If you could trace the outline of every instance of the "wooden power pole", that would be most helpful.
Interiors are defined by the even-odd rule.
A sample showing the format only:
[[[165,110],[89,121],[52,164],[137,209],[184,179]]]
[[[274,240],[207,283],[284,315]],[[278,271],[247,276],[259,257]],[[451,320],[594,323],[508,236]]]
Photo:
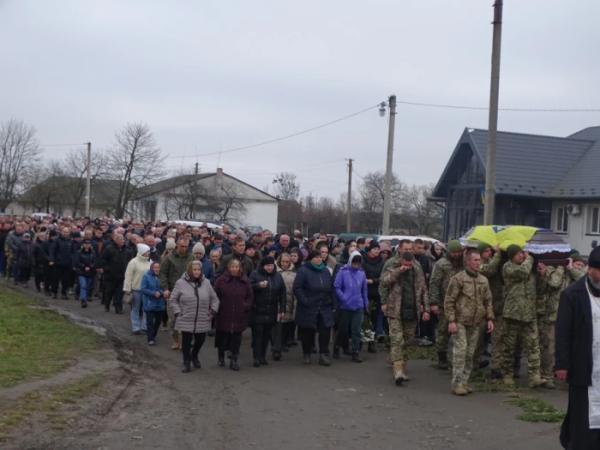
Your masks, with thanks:
[[[396,96],[392,94],[389,98],[389,123],[388,134],[387,153],[386,168],[384,184],[383,224],[382,229],[382,234],[388,235],[390,231],[389,230],[391,206],[391,193],[392,173],[393,157],[394,137],[394,133],[396,109]]]
[[[351,225],[352,203],[351,205],[352,197],[352,179],[353,163],[353,159],[350,158],[348,161],[348,182],[347,203],[347,207],[346,230],[347,233],[351,233]]]
[[[486,167],[485,198],[484,209],[484,225],[490,225],[494,224],[495,210],[496,158],[499,93],[500,64],[501,54],[501,42],[502,20],[503,0],[496,0],[494,6],[493,39],[491,70],[490,98],[489,109],[488,140],[487,144]]]
[[[86,217],[91,218],[90,214],[91,214],[90,210],[91,194],[91,142],[87,142],[87,146],[86,181],[86,196],[85,211]]]

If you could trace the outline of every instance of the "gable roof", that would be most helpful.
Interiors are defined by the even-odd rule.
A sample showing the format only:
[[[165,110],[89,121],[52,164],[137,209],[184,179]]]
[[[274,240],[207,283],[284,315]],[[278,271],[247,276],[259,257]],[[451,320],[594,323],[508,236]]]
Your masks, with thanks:
[[[578,132],[568,137],[559,137],[499,131],[497,135],[496,170],[496,194],[554,198],[595,197],[600,196],[600,178],[594,175],[600,167],[600,126]],[[488,130],[466,128],[463,133],[434,191],[434,197],[442,197],[443,185],[450,167],[462,147],[466,144],[471,148],[483,169],[486,163]]]
[[[169,178],[147,185],[136,190],[133,196],[136,199],[151,196],[186,184],[191,182],[195,179],[200,180],[215,175],[215,173],[205,173],[203,174],[199,174],[181,175]]]
[[[135,200],[159,194],[184,185],[191,182],[195,179],[198,181],[207,179],[216,176],[217,172],[213,172],[209,173],[203,173],[196,175],[180,175],[162,180],[143,187],[137,190],[132,198]],[[223,176],[233,180],[275,201],[279,200],[278,199],[264,191],[253,186],[233,176],[223,173]]]

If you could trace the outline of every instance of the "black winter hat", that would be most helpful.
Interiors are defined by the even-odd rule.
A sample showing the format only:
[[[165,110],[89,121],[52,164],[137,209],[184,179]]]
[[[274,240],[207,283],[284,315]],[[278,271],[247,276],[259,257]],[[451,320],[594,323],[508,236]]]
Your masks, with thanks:
[[[590,254],[588,260],[588,266],[591,268],[600,269],[600,247],[595,247]]]
[[[380,246],[378,242],[374,240],[373,241],[372,240],[367,248],[367,251],[369,251],[373,249],[374,248],[380,248]]]
[[[273,264],[275,264],[275,260],[273,257],[269,256],[266,256],[261,259],[260,266],[263,267],[266,265]]]

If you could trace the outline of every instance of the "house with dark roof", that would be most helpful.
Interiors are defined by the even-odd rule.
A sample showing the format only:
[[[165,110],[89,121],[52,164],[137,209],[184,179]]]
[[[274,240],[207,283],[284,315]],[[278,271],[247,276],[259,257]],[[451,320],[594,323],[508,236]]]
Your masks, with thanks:
[[[600,238],[600,127],[589,127],[566,137],[548,136],[508,132],[497,132],[496,179],[495,191],[496,197],[495,224],[530,225],[552,229],[562,234],[571,245],[586,255]],[[459,237],[471,227],[483,222],[487,130],[467,128],[463,132],[429,200],[445,206],[444,223],[444,239]]]
[[[239,179],[225,173],[219,168],[216,172],[180,175],[156,182],[137,189],[127,207],[128,215],[139,219],[152,221],[191,220],[218,223],[229,223],[235,225],[258,226],[275,231],[277,227],[278,213],[278,199],[259,189]]]
[[[86,180],[80,177],[60,176],[51,176],[31,187],[7,206],[6,213],[20,215],[27,215],[37,212],[53,213],[58,216],[82,216],[85,212]],[[119,181],[107,179],[92,179],[90,183],[90,214],[94,217],[111,216],[114,210],[115,202],[119,189]]]

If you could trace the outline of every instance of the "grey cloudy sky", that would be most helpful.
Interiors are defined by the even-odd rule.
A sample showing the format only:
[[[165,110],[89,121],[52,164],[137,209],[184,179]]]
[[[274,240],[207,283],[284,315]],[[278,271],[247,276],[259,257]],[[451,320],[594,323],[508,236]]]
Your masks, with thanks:
[[[269,184],[277,171],[297,172],[303,191],[338,198],[347,183],[344,158],[353,157],[358,175],[384,168],[387,120],[380,118],[375,110],[312,133],[256,149],[214,156],[192,156],[246,145],[304,129],[376,104],[394,92],[400,100],[487,106],[490,71],[492,0],[316,1],[293,2],[277,0],[233,1],[69,0],[0,0],[0,92],[0,121],[16,116],[35,126],[42,145],[93,141],[95,149],[106,148],[113,140],[114,131],[129,121],[146,121],[167,158],[166,167],[171,171],[191,170],[197,160],[203,171],[214,171],[218,163],[226,171],[261,188]],[[600,107],[599,71],[600,67],[600,3],[596,0],[505,0],[500,105],[515,107]],[[406,183],[436,182],[464,126],[487,128],[487,112],[398,107],[394,169]],[[600,113],[550,114],[500,113],[499,129],[564,136],[584,127],[600,124]],[[45,147],[44,157],[61,157],[69,147]]]

